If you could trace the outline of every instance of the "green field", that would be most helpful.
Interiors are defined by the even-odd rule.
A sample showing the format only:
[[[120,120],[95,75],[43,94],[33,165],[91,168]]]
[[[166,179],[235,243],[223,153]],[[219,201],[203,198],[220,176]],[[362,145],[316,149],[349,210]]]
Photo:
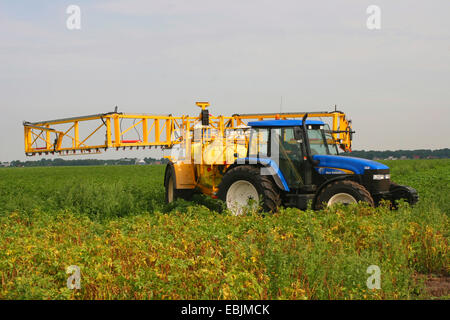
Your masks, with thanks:
[[[402,203],[398,211],[391,211],[385,206],[375,209],[363,205],[333,208],[322,211],[283,209],[273,216],[254,213],[237,217],[219,209],[224,206],[219,202],[199,195],[193,202],[179,201],[170,205],[164,205],[163,166],[132,166],[13,168],[0,169],[0,299],[387,299],[448,298],[448,278],[450,270],[448,241],[449,229],[450,160],[407,160],[386,162],[391,167],[392,180],[417,188],[421,200],[413,209]],[[66,287],[67,278],[66,267],[76,264],[81,270],[81,290],[71,290]],[[370,275],[366,271],[370,265],[378,265],[381,271],[381,289],[368,289],[365,282]],[[430,289],[430,277],[434,278],[435,291]]]

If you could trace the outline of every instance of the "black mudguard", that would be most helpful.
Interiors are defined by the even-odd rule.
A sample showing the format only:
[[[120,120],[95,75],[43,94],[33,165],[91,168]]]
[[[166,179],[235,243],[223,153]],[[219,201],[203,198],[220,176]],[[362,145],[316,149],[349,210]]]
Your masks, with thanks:
[[[403,199],[407,202],[412,206],[416,204],[419,200],[419,196],[415,188],[409,187],[410,186],[399,185],[395,183],[391,183],[389,191],[388,199],[391,201],[393,207],[397,209],[397,201],[401,199]]]

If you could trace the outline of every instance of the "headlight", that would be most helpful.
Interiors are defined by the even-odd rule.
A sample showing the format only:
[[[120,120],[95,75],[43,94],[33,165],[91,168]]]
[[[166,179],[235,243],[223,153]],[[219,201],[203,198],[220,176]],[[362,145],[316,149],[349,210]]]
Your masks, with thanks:
[[[390,174],[377,174],[373,175],[373,180],[379,180],[390,179]]]

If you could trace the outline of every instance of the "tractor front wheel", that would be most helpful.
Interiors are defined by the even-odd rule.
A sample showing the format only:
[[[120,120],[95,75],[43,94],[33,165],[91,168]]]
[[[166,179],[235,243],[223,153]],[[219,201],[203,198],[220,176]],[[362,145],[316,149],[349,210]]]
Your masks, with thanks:
[[[266,175],[261,175],[261,168],[254,166],[244,165],[240,165],[229,170],[224,176],[218,187],[218,198],[226,202],[227,208],[232,211],[235,215],[239,215],[243,213],[246,207],[253,204],[257,204],[261,205],[263,210],[267,212],[276,212],[278,208],[281,204],[281,200],[279,192],[271,177]]]
[[[316,202],[316,209],[321,209],[325,207],[329,207],[335,204],[340,203],[345,204],[349,204],[361,202],[367,202],[370,206],[374,207],[374,201],[367,189],[363,186],[353,181],[345,180],[340,180],[329,184],[324,187],[317,197]]]

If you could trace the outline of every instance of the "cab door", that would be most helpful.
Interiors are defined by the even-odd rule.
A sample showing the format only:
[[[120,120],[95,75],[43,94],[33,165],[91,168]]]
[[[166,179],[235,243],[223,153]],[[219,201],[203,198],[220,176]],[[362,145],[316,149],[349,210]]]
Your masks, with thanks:
[[[283,127],[281,128],[272,130],[274,139],[272,141],[276,140],[278,147],[279,167],[285,178],[289,187],[296,189],[304,185],[304,158],[301,140],[295,137],[293,127]]]

